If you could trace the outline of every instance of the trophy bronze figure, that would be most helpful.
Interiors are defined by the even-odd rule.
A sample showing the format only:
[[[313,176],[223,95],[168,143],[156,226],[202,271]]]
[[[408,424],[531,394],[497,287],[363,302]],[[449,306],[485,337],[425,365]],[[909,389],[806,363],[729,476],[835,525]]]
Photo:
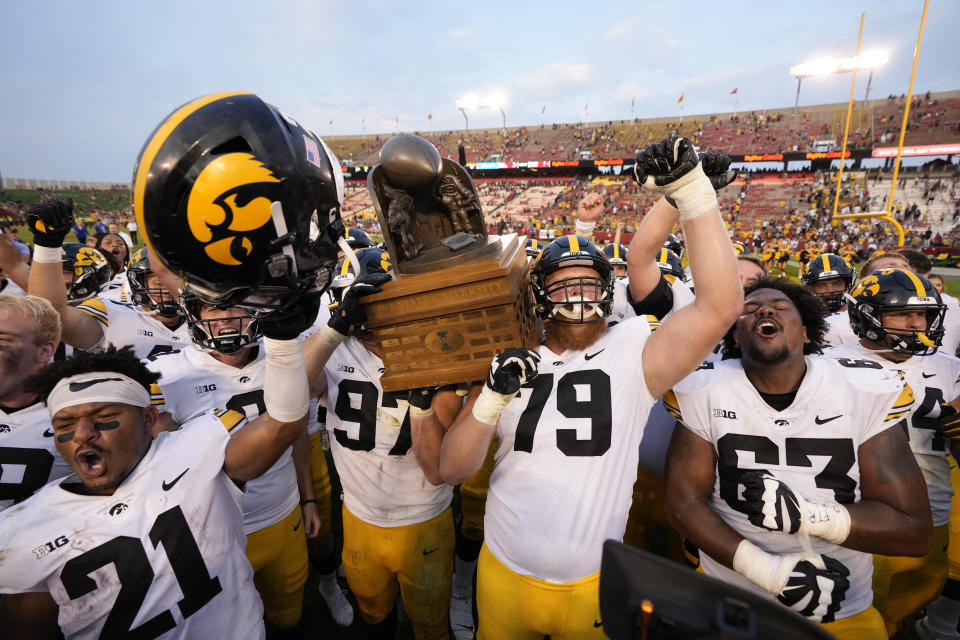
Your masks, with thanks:
[[[485,379],[495,353],[514,346],[535,347],[539,342],[539,326],[533,313],[524,245],[516,235],[488,236],[476,187],[469,173],[459,163],[441,157],[432,143],[418,136],[403,133],[388,140],[380,150],[380,163],[368,173],[367,184],[398,279],[381,285],[381,292],[362,299],[367,319],[365,326],[372,331],[386,369],[380,383],[387,392]]]

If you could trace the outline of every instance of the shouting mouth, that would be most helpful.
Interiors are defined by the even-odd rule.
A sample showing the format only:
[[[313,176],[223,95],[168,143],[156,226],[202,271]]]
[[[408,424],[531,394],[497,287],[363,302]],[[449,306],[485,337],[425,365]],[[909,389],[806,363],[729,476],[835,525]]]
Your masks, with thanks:
[[[777,335],[781,329],[779,323],[769,318],[765,318],[758,321],[755,325],[754,329],[760,336],[769,338]]]
[[[102,476],[106,470],[105,460],[101,453],[95,450],[89,448],[77,452],[76,457],[81,475],[88,478],[94,478]]]

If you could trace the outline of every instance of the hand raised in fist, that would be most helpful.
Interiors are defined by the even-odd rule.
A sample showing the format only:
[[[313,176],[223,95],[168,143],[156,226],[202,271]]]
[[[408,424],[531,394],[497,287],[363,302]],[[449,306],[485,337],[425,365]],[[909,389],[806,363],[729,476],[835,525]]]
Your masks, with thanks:
[[[731,159],[729,155],[720,153],[699,153],[703,170],[716,192],[735,181],[739,175],[739,171],[730,169]]]
[[[713,185],[705,173],[699,157],[691,142],[687,138],[671,137],[650,145],[638,154],[634,168],[634,179],[645,188],[669,198],[671,203],[679,209],[681,221],[692,219],[718,207]]]
[[[601,195],[597,193],[588,193],[579,203],[577,213],[577,220],[586,223],[594,222],[601,217],[603,210],[603,199]]]
[[[39,246],[54,248],[60,248],[66,235],[70,232],[74,219],[73,214],[74,202],[68,198],[63,198],[40,203],[31,207],[27,214],[27,223],[34,236],[34,242]]]
[[[497,393],[503,395],[513,395],[517,393],[522,385],[536,377],[540,356],[536,351],[524,348],[510,348],[496,355],[493,359],[488,377],[485,386]]]

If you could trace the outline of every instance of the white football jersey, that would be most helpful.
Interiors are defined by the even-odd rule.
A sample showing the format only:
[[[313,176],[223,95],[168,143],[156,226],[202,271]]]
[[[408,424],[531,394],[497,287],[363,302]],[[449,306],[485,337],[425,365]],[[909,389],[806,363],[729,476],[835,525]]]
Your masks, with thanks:
[[[186,322],[182,322],[176,329],[171,330],[158,320],[135,306],[98,298],[85,301],[76,308],[99,321],[103,334],[101,341],[91,350],[112,345],[119,347],[132,345],[137,358],[144,359],[156,354],[182,348],[191,343]]]
[[[858,454],[860,445],[888,428],[897,426],[913,403],[912,393],[896,373],[871,360],[846,361],[806,355],[807,372],[790,407],[778,412],[764,401],[746,375],[739,359],[725,360],[695,371],[664,396],[668,408],[679,409],[681,422],[694,433],[713,444],[717,454],[717,476],[710,505],[736,532],[772,554],[803,552],[798,535],[768,531],[749,522],[738,477],[746,470],[764,469],[804,496],[845,503],[860,501],[860,480]],[[816,537],[809,538],[812,551],[835,558],[850,570],[850,587],[836,615],[837,619],[857,614],[872,605],[872,555],[845,548]],[[707,574],[759,594],[774,597],[739,574],[701,553],[701,565]]]
[[[642,369],[642,351],[650,334],[648,323],[637,317],[611,326],[594,344],[584,351],[567,350],[557,355],[541,344],[538,373],[503,410],[496,430],[499,442],[486,505],[485,541],[493,554],[515,573],[557,583],[569,583],[599,571],[603,543],[608,538],[621,540],[626,526],[638,464],[638,450],[647,417],[656,400],[648,391]]]
[[[0,277],[0,295],[21,296],[26,295],[26,292],[14,282],[8,278],[4,278]]]
[[[0,406],[0,511],[25,499],[50,481],[63,477],[71,473],[71,469],[58,452],[55,445],[49,412],[44,404],[38,400],[33,404],[13,411]]]
[[[159,383],[165,404],[157,407],[162,412],[169,412],[177,423],[182,424],[194,416],[214,408],[234,409],[244,414],[248,420],[253,420],[265,411],[263,391],[265,368],[263,349],[256,347],[257,356],[242,369],[221,362],[192,343],[178,352],[156,354],[147,366],[162,374]],[[291,446],[280,457],[263,475],[245,484],[242,504],[244,516],[244,532],[249,534],[272,525],[286,517],[299,503],[299,493]]]
[[[824,339],[824,345],[836,346],[853,343],[859,343],[859,338],[855,335],[851,326],[848,311],[845,309],[826,316],[827,329]]]
[[[0,593],[49,592],[59,607],[59,624],[66,638],[80,640],[127,637],[162,638],[264,638],[263,610],[244,551],[246,542],[241,526],[240,491],[222,470],[229,429],[243,421],[237,412],[205,413],[177,431],[159,434],[135,469],[110,496],[79,495],[64,488],[79,482],[75,475],[50,483],[18,507],[0,512]]]
[[[343,489],[344,503],[353,514],[365,522],[381,527],[398,527],[427,521],[442,513],[452,502],[452,487],[445,484],[435,486],[430,483],[417,462],[412,445],[406,392],[395,394],[383,391],[378,382],[385,369],[381,359],[367,349],[356,338],[348,338],[336,348],[325,367],[327,382],[326,400],[327,404],[326,423],[335,464]]]
[[[619,279],[614,282],[614,292],[612,312],[608,320],[609,324],[614,325],[626,319],[638,316],[630,303],[628,294],[629,284],[627,279]],[[692,303],[695,297],[688,285],[681,280],[672,276],[667,277],[673,296],[673,304],[670,312],[664,315],[660,320],[664,320],[677,310]]]
[[[953,492],[950,480],[949,450],[945,439],[939,432],[940,403],[952,401],[960,395],[960,385],[957,380],[960,375],[960,360],[940,352],[927,356],[914,356],[905,361],[896,363],[886,360],[860,344],[847,344],[840,347],[825,349],[824,355],[831,358],[864,359],[875,360],[894,370],[902,371],[916,397],[917,401],[908,417],[908,435],[911,448],[914,453],[925,480],[930,501],[934,527],[949,523]]]
[[[943,303],[947,306],[944,321],[945,333],[939,350],[951,356],[955,356],[959,347],[960,349],[960,303],[952,296],[946,294],[942,294]]]

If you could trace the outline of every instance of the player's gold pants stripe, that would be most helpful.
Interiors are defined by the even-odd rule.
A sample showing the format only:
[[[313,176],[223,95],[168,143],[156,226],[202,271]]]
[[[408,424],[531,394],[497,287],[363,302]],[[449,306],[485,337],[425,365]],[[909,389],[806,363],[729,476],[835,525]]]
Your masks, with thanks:
[[[275,524],[247,535],[246,555],[254,571],[254,582],[263,602],[265,617],[271,622],[281,628],[293,627],[301,617],[304,589],[308,571],[308,560],[305,534],[300,507],[296,506],[285,518]]]
[[[588,638],[605,639],[599,607],[599,572],[578,581],[562,584],[556,584],[517,574],[501,563],[484,544],[479,557],[477,582],[478,640],[542,640],[546,634],[553,640],[568,640]]]
[[[411,621],[416,638],[430,640],[449,638],[449,610],[453,567],[454,537],[452,511],[449,507],[436,517],[421,523],[397,527],[379,527],[360,520],[344,505],[342,509],[344,538],[342,560],[350,588],[356,597],[363,617],[369,623],[380,622],[388,615],[399,591],[407,615]]]

